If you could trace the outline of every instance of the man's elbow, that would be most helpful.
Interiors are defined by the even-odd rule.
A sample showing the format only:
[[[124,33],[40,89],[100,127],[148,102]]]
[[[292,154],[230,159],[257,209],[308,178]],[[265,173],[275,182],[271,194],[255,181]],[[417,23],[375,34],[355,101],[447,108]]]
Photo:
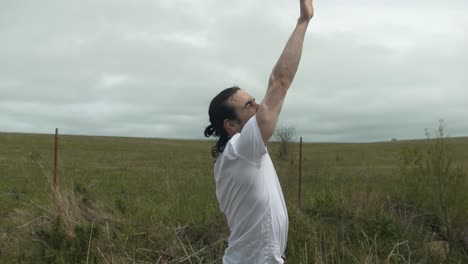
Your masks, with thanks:
[[[285,93],[291,84],[291,81],[287,78],[283,76],[276,76],[276,75],[272,73],[270,76],[269,83],[269,87],[274,89],[283,90]]]

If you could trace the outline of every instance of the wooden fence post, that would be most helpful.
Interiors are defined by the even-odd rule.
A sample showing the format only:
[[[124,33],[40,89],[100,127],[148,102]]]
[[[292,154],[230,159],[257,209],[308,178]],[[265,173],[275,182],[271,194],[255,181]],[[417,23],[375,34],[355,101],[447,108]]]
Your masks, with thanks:
[[[55,193],[57,193],[57,189],[58,181],[57,175],[58,159],[58,128],[56,128],[55,133],[55,148],[54,165],[54,189]]]
[[[301,187],[302,169],[302,137],[300,137],[300,141],[299,158],[299,169],[298,192],[298,205],[300,209],[301,203]]]

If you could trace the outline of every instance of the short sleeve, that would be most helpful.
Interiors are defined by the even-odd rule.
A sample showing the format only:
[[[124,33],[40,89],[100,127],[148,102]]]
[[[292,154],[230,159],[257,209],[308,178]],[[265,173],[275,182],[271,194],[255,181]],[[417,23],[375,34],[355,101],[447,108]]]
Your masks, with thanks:
[[[238,155],[247,160],[255,163],[260,160],[263,155],[267,153],[267,150],[262,138],[259,127],[257,122],[256,115],[252,116],[244,126],[237,138],[233,143],[233,147]]]

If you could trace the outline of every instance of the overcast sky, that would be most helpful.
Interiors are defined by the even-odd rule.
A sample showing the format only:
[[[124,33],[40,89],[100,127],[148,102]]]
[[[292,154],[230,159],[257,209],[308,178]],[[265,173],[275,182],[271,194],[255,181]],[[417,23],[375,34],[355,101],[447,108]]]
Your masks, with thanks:
[[[65,134],[202,139],[204,127],[208,124],[208,106],[212,98],[224,88],[237,85],[249,92],[260,102],[264,94],[270,72],[295,25],[299,11],[298,0],[236,1],[204,0],[126,0],[52,1],[0,0],[0,132],[24,132],[53,133],[56,126]],[[437,1],[433,0],[394,1],[374,0],[315,0],[315,15],[307,33],[301,64],[286,99],[280,119],[281,124],[294,126],[298,134],[308,141],[362,142],[398,139],[424,138],[424,128],[435,129],[440,118],[444,118],[450,136],[468,136],[468,2],[464,0]]]

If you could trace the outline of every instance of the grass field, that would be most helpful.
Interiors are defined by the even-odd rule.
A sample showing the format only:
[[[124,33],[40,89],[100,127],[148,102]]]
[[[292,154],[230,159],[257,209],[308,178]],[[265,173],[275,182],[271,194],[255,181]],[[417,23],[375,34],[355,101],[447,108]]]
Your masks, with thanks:
[[[0,137],[0,263],[220,263],[229,231],[217,205],[210,149],[213,142],[132,138],[73,136],[61,136],[59,148],[59,189],[55,193],[51,187],[54,141],[53,135],[17,134],[2,133]],[[302,201],[300,209],[297,203],[298,144],[292,144],[290,157],[280,161],[277,155],[279,145],[272,143],[267,147],[274,161],[287,202],[290,224],[287,252],[287,263],[468,263],[468,191],[468,138],[445,138],[441,135],[431,140],[423,140],[357,144],[331,143],[309,143],[303,145]]]

